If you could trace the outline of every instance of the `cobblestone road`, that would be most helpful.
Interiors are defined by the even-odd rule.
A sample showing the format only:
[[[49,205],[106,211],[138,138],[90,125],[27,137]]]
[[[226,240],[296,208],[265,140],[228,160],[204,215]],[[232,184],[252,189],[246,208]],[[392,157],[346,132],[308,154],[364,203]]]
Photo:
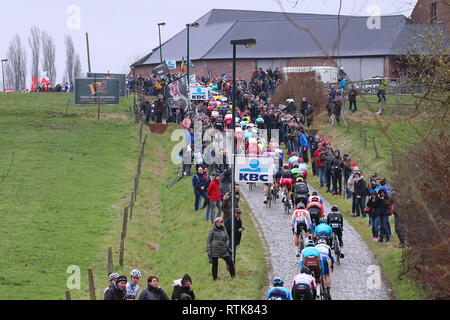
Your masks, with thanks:
[[[335,266],[334,273],[331,274],[331,297],[335,300],[380,300],[391,299],[391,291],[385,284],[379,272],[379,267],[376,263],[373,255],[366,244],[351,225],[344,221],[344,228],[343,237],[345,258],[341,260],[341,264]],[[268,281],[270,285],[275,276],[280,276],[284,281],[284,287],[290,290],[293,278],[300,271],[300,260],[295,255],[294,243],[290,223],[291,215],[284,214],[281,202],[273,203],[271,208],[267,208],[263,201],[263,184],[259,184],[250,191],[247,186],[241,186],[241,190],[253,213],[253,217],[257,222],[263,234],[270,252],[271,270]],[[324,209],[326,214],[330,212],[331,205],[324,200]]]

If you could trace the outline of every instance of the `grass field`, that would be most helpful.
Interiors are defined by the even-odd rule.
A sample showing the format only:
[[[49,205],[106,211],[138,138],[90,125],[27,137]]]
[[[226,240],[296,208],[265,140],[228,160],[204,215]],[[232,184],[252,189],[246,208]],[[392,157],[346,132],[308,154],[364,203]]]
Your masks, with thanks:
[[[132,103],[132,98],[121,100],[120,106],[102,106],[102,118],[97,120],[97,106],[70,106],[66,115],[66,103],[70,96],[65,94],[9,94],[0,96],[0,174],[7,171],[14,152],[14,161],[8,176],[0,186],[0,216],[5,224],[5,231],[0,236],[1,275],[0,282],[3,287],[0,299],[65,299],[67,268],[72,265],[79,266],[81,273],[81,289],[71,291],[72,299],[89,299],[87,269],[93,268],[97,299],[101,299],[107,283],[107,246],[113,246],[115,271],[128,275],[131,268],[139,268],[146,279],[150,274],[157,274],[164,289],[171,295],[170,283],[187,272],[192,276],[195,291],[198,299],[259,299],[265,279],[265,261],[261,242],[248,216],[243,216],[246,232],[238,252],[236,281],[229,281],[223,263],[219,267],[219,281],[213,283],[205,250],[207,233],[211,225],[203,221],[203,213],[194,212],[192,187],[188,178],[168,191],[165,186],[175,167],[167,158],[174,143],[170,141],[170,129],[162,136],[149,133],[133,218],[128,225],[123,269],[118,266],[118,253],[122,223],[122,209],[128,203],[138,157],[138,129],[133,120],[127,118],[128,108]],[[140,280],[141,287],[145,286],[145,280]]]
[[[346,111],[346,118],[349,128],[347,129],[342,120],[340,124],[329,125],[327,122],[328,118],[326,112],[315,119],[314,129],[318,130],[317,134],[331,142],[335,149],[340,149],[341,155],[347,153],[363,172],[363,176],[368,180],[374,171],[381,177],[386,177],[388,183],[392,184],[390,180],[393,171],[391,150],[404,150],[418,138],[417,134],[409,122],[401,120],[397,113],[396,105],[385,108],[385,112],[379,117],[374,114],[378,109],[377,105],[359,103],[357,114]],[[321,193],[324,198],[332,204],[338,205],[345,218],[357,231],[366,242],[380,264],[386,278],[390,283],[395,299],[423,299],[422,292],[409,275],[399,276],[402,251],[396,247],[399,243],[398,238],[394,230],[394,218],[390,218],[392,235],[390,244],[375,242],[371,241],[371,230],[368,224],[368,219],[351,217],[351,201],[325,192],[326,188],[320,188],[319,178],[312,175],[308,182]],[[388,101],[398,101],[402,103],[411,103],[411,97],[405,96],[388,97]],[[360,137],[360,128],[367,130],[366,135],[367,139],[366,148],[364,146],[364,139]],[[375,141],[379,155],[377,159],[371,137],[375,137]],[[366,99],[375,101],[376,97]]]

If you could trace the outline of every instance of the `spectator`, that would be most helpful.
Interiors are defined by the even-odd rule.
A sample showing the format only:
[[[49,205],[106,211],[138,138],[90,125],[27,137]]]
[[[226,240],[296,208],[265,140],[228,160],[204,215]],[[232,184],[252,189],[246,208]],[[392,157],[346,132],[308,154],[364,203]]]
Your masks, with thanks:
[[[226,219],[230,216],[232,208],[231,191],[231,190],[225,194],[223,198],[222,213],[223,211],[223,218]],[[240,192],[240,188],[238,184],[235,185],[236,188],[235,197],[235,207],[239,209]]]
[[[174,287],[171,299],[174,300],[195,300],[195,295],[192,288],[192,280],[190,276],[186,273],[183,277],[182,279],[175,280],[174,283]],[[187,299],[182,297],[183,293],[184,294],[188,295],[189,298]]]
[[[339,149],[334,150],[334,156],[331,161],[331,170],[332,180],[333,184],[332,195],[341,195],[342,189],[342,173],[343,165]],[[339,184],[339,188],[338,190],[338,186]]]
[[[336,96],[335,100],[334,101],[333,110],[333,114],[335,115],[337,123],[339,124],[340,122],[340,117],[342,105],[342,102],[340,96]]]
[[[163,94],[159,92],[158,97],[154,103],[155,107],[155,117],[156,123],[162,123],[162,119],[164,111],[164,106],[165,106]]]
[[[206,247],[206,251],[212,263],[212,276],[214,281],[217,280],[218,263],[218,259],[222,258],[226,261],[231,277],[234,278],[235,274],[234,266],[230,254],[231,253],[230,246],[230,241],[227,233],[223,225],[223,217],[217,217],[214,222],[213,228],[209,231],[207,241]]]
[[[356,97],[358,94],[358,92],[354,85],[351,85],[351,88],[348,95],[349,99],[349,110],[355,112],[357,111],[356,98]],[[354,110],[352,110],[352,105],[354,106]]]
[[[331,166],[331,162],[333,158],[331,143],[328,140],[326,143],[326,150],[325,154],[326,158],[326,166],[325,175],[326,185],[327,189],[326,192],[331,193],[330,187],[331,185],[331,173],[332,169]]]
[[[355,173],[359,172],[359,168],[356,166],[354,166],[352,170],[352,172],[347,182],[347,186],[350,191],[352,194],[352,212],[351,216],[354,217],[356,217],[356,196],[354,186],[354,177]]]
[[[384,101],[385,104],[386,102],[385,91],[386,91],[388,84],[388,80],[383,77],[380,80],[379,89],[377,93],[378,99],[378,103],[382,102],[382,98]]]
[[[203,169],[202,167],[198,167],[198,169],[197,174],[193,176],[192,180],[192,184],[194,189],[195,199],[195,211],[200,210],[201,198],[202,196],[204,199],[204,206],[206,206],[208,199],[207,201],[206,186],[206,180],[203,173]]]
[[[327,162],[326,153],[327,151],[325,142],[323,143],[320,148],[316,150],[314,154],[314,158],[317,164],[317,168],[319,176],[320,182],[320,187],[324,187],[326,182],[325,173],[326,175],[326,160]]]
[[[354,175],[354,182],[355,200],[355,204],[356,216],[360,216],[360,212],[362,216],[362,217],[366,218],[365,202],[367,194],[367,189],[365,180],[361,173],[362,172],[356,172]]]
[[[311,102],[310,104],[309,102],[308,107],[305,112],[306,119],[306,123],[307,127],[310,127],[312,125],[314,118],[314,107],[313,109]]]
[[[308,154],[310,146],[308,139],[305,133],[305,131],[303,127],[300,127],[300,131],[299,140],[301,150],[299,150],[299,157],[300,155],[303,159],[305,163],[309,163]]]
[[[385,189],[381,189],[378,193],[378,197],[376,201],[375,206],[376,215],[378,215],[380,220],[380,227],[379,242],[383,242],[384,237],[387,243],[391,242],[390,241],[390,233],[389,214],[390,214],[389,210],[389,206],[387,200],[386,201],[387,195]]]
[[[234,223],[235,231],[235,237],[233,257],[233,261],[237,261],[235,260],[236,252],[236,247],[240,244],[242,233],[245,229],[242,225],[241,214],[242,212],[240,208],[236,208],[235,213],[235,219]],[[230,245],[231,243],[232,235],[231,222],[232,224],[231,217],[229,217],[223,221],[230,240]]]
[[[394,229],[399,239],[399,243],[398,248],[403,248],[405,245],[405,237],[403,225],[403,220],[401,216],[396,208],[394,203],[396,198],[397,194],[394,189],[391,192],[391,199],[390,197],[391,202],[392,210],[394,217]]]
[[[375,209],[377,198],[377,194],[375,190],[371,190],[367,204],[366,212],[368,213],[369,217],[369,221],[371,226],[372,236],[372,241],[377,241],[378,239],[379,230],[380,224],[380,219]]]
[[[114,282],[112,286],[106,291],[104,296],[104,300],[125,300],[125,296],[126,292],[125,290],[127,282],[127,277],[125,276],[119,276],[116,282]]]
[[[351,168],[352,160],[348,154],[344,154],[343,159],[343,172],[345,187],[347,195],[347,199],[353,198],[352,197],[352,193],[349,189],[347,185],[348,180],[352,172],[352,166]]]
[[[169,300],[169,298],[166,292],[160,287],[158,278],[155,276],[150,276],[148,279],[148,286],[144,289],[142,291],[139,297],[139,300]]]
[[[316,136],[316,140],[312,134],[309,134],[308,137],[308,142],[310,146],[310,151],[311,165],[312,171],[314,176],[318,176],[317,168],[317,164],[314,158],[314,154],[315,152],[318,148],[318,144],[319,136]]]
[[[208,209],[212,209],[211,216],[211,223],[213,223],[215,216],[216,206],[218,211],[217,214],[218,218],[221,214],[221,204],[220,181],[220,175],[215,173],[212,174],[213,179],[210,183],[207,190],[207,195],[209,203],[209,206],[207,210],[206,215],[206,221],[208,221],[209,217],[209,211]]]

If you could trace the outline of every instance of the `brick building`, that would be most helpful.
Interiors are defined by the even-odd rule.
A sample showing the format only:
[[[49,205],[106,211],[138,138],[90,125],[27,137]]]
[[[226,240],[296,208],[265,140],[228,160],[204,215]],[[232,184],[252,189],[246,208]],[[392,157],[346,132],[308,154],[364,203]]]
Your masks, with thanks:
[[[411,18],[412,22],[420,24],[443,24],[447,30],[450,30],[450,8],[449,1],[443,0],[418,0],[416,6],[411,14]]]
[[[255,38],[257,43],[255,48],[237,47],[237,77],[248,80],[255,67],[261,67],[264,71],[269,66],[273,69],[277,68],[296,66],[336,66],[343,67],[350,80],[357,81],[368,79],[375,76],[397,77],[398,66],[395,61],[396,56],[404,50],[410,40],[424,30],[422,24],[411,24],[409,19],[402,15],[380,16],[379,25],[369,17],[294,13],[213,9],[195,21],[199,24],[199,28],[190,28],[190,58],[194,66],[190,68],[190,73],[199,75],[208,74],[232,73],[232,47],[229,40]],[[162,44],[163,60],[177,60],[177,72],[179,72],[182,58],[187,56],[187,33],[186,28]],[[160,63],[159,46],[134,64],[137,74],[150,75],[154,67]]]

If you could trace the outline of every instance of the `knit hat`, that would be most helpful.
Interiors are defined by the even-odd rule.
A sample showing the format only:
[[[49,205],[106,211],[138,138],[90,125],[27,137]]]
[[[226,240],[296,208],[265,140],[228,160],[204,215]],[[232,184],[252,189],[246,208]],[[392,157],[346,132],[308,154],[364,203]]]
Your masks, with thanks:
[[[118,277],[117,282],[117,283],[121,281],[123,281],[127,282],[127,277],[122,275]]]

